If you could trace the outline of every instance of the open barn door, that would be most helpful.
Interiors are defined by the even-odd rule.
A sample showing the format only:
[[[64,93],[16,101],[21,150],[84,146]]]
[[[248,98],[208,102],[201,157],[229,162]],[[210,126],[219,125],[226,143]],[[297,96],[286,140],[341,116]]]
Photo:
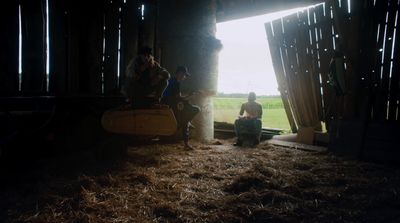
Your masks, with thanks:
[[[338,108],[333,108],[332,90],[329,85],[328,74],[331,56],[336,48],[337,38],[333,24],[332,9],[324,5],[326,4],[321,4],[274,21],[266,23],[265,27],[270,48],[271,56],[281,95],[290,124],[293,132],[296,132],[298,128],[308,127],[318,131],[322,130],[321,122],[326,122],[329,113]]]

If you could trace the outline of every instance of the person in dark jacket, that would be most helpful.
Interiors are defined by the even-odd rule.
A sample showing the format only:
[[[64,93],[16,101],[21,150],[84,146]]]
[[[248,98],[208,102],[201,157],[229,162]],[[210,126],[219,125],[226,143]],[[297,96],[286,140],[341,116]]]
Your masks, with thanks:
[[[190,122],[200,111],[200,108],[189,103],[186,97],[193,95],[194,91],[192,94],[185,96],[182,95],[180,87],[181,82],[185,80],[186,78],[190,76],[189,72],[185,66],[178,66],[175,73],[175,76],[170,79],[167,87],[164,92],[162,102],[170,106],[174,113],[178,123],[178,128],[181,128],[185,149],[193,149],[189,142],[189,138],[190,128],[193,127]]]
[[[152,105],[159,104],[163,93],[168,83],[168,79],[171,77],[167,70],[161,67],[154,59],[152,55],[152,49],[148,47],[143,47],[139,52],[137,57],[131,60],[126,70],[126,75],[125,84],[122,89],[122,93],[129,99],[132,104],[133,108],[140,108],[151,107]]]

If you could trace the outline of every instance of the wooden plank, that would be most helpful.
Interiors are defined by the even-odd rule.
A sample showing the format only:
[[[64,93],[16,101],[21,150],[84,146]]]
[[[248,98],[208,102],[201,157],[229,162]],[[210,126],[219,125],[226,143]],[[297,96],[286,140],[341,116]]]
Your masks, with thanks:
[[[49,86],[50,94],[55,95],[66,95],[68,88],[68,45],[68,0],[58,0],[56,1],[49,1],[49,18],[51,18],[49,22],[50,58]]]
[[[121,54],[120,65],[121,69],[120,82],[121,87],[124,83],[125,70],[131,59],[136,56],[137,51],[138,35],[138,0],[126,0],[122,7],[121,18]]]
[[[265,28],[268,40],[272,62],[276,76],[279,88],[280,93],[286,113],[292,132],[297,132],[297,129],[296,124],[293,117],[293,114],[288,101],[287,88],[286,84],[283,78],[284,76],[283,66],[281,62],[280,55],[280,49],[277,41],[276,40],[275,35],[272,29],[272,23],[270,22],[265,24]]]
[[[18,94],[19,83],[18,74],[18,50],[19,48],[18,43],[19,33],[18,29],[19,25],[19,10],[17,2],[12,1],[5,4],[0,7],[0,28],[3,30],[0,34],[0,68],[0,96],[10,96]]]
[[[106,1],[105,12],[105,42],[104,75],[104,95],[113,95],[118,94],[118,43],[119,21],[119,11],[120,3],[117,1]]]
[[[284,81],[286,84],[287,88],[286,88],[288,99],[290,109],[294,110],[298,109],[294,99],[292,95],[288,89],[292,89],[293,82],[292,84],[291,79],[291,72],[292,74],[291,68],[289,62],[287,50],[287,42],[284,31],[283,19],[279,19],[272,22],[273,28],[276,35],[276,38],[279,45],[280,58],[284,73]],[[299,117],[296,117],[296,113],[292,113],[295,120],[299,120]],[[297,122],[296,125],[298,124]]]
[[[66,80],[67,84],[67,91],[69,95],[79,95],[79,91],[80,85],[79,81],[80,71],[79,67],[80,59],[80,50],[81,52],[80,43],[80,10],[78,7],[74,7],[74,5],[79,4],[77,0],[73,0],[71,1],[67,1],[67,8],[66,13],[68,26],[67,24],[67,76]]]
[[[284,36],[287,55],[287,64],[290,66],[287,66],[288,72],[287,80],[289,84],[289,90],[291,98],[291,102],[294,106],[297,114],[304,114],[303,117],[297,117],[297,122],[300,128],[308,123],[311,118],[309,115],[310,113],[309,107],[306,99],[304,100],[298,100],[304,96],[306,90],[303,84],[303,77],[305,74],[305,70],[302,65],[303,65],[302,60],[298,54],[297,50],[300,48],[297,46],[303,42],[297,42],[298,32],[298,20],[297,13],[283,18],[285,32]]]
[[[44,18],[45,12],[43,0],[25,0],[21,2],[22,37],[22,95],[41,95],[45,94],[46,90],[45,60],[45,39]]]
[[[323,106],[324,111],[324,115],[323,120],[326,124],[326,128],[329,129],[331,119],[330,117],[336,116],[335,99],[335,94],[333,91],[333,89],[328,82],[329,80],[328,73],[329,75],[329,65],[334,51],[333,47],[332,38],[332,25],[333,25],[330,13],[330,9],[329,5],[325,5],[325,15],[319,22],[319,27],[321,31],[322,35],[320,42],[320,59],[321,65],[320,69],[321,73],[323,94],[324,108]]]
[[[144,20],[140,19],[139,40],[139,47],[146,46],[148,46],[154,49],[155,49],[156,45],[155,44],[155,37],[157,9],[155,2],[151,1],[145,1],[144,4],[145,8],[144,13]]]
[[[378,17],[374,8],[373,1],[363,0],[363,7],[359,10],[361,10],[361,18],[363,18],[363,22],[361,28],[364,33],[363,38],[360,39],[360,48],[361,46],[360,58],[362,58],[363,62],[362,66],[360,66],[360,76],[359,74],[361,93],[364,95],[360,101],[360,111],[361,117],[365,117],[365,119],[369,119],[371,115],[372,107],[372,89],[374,88],[372,80],[373,72],[375,65],[376,58],[378,50],[377,49],[377,27],[378,21],[374,18]]]
[[[284,141],[275,139],[265,141],[269,144],[276,145],[274,146],[279,146],[296,149],[302,150],[310,152],[315,152],[324,153],[328,151],[328,148],[320,146],[310,145],[303,144],[301,143]]]
[[[311,9],[299,15],[300,24],[303,24],[304,26],[296,29],[298,36],[297,34],[299,40],[296,48],[297,48],[299,64],[300,69],[296,81],[297,86],[296,86],[298,93],[296,94],[302,97],[297,96],[299,100],[297,106],[303,110],[300,111],[305,121],[303,127],[310,127],[316,124],[315,120],[319,120],[318,113],[318,109],[316,109],[316,104],[319,101],[316,94],[316,88],[320,84],[316,82],[316,78],[318,74],[318,69],[314,64],[314,59],[307,52],[307,48],[310,49],[310,44],[309,38],[310,30],[313,30],[313,27],[308,25],[309,22],[308,17],[308,12],[313,13]],[[311,16],[310,21],[312,25],[314,21],[313,18]],[[316,40],[314,35],[313,43],[315,44]],[[314,32],[310,32],[313,36]]]
[[[79,90],[81,94],[98,95],[102,94],[102,78],[101,73],[103,50],[103,39],[104,19],[103,4],[95,0],[91,0],[79,3],[82,7],[80,14],[80,47],[81,47],[79,68],[80,72],[79,79]]]
[[[309,41],[306,41],[307,35],[307,30],[312,30],[313,41],[314,47],[307,44],[299,48],[304,48],[300,52],[299,56],[302,66],[304,66],[303,71],[304,78],[303,79],[303,86],[308,86],[304,90],[309,97],[309,106],[308,104],[310,114],[312,114],[312,118],[313,122],[317,120],[320,121],[322,118],[322,105],[320,89],[320,85],[319,76],[320,70],[318,62],[318,58],[319,50],[317,46],[319,40],[319,36],[318,38],[319,33],[315,31],[316,25],[314,19],[314,11],[319,7],[322,11],[322,5],[311,9],[312,17],[310,18],[311,26],[304,25],[302,35],[304,39],[303,43],[309,43]],[[307,15],[305,12],[300,18],[300,22],[304,24],[305,22],[307,25]],[[305,49],[306,48],[312,49],[315,48],[313,51],[315,55],[309,54],[308,55]],[[321,130],[319,123],[319,125],[317,130]],[[315,125],[317,123],[312,123]]]
[[[382,56],[383,49],[382,49],[384,37],[385,25],[386,14],[387,8],[387,4],[385,4],[381,1],[376,1],[375,11],[377,14],[375,18],[379,21],[379,33],[377,39],[378,52],[375,52],[377,55],[375,63],[374,74],[372,78],[373,83],[375,88],[374,91],[375,98],[373,104],[373,120],[384,120],[385,118],[384,110],[383,109],[385,105],[385,100],[382,96],[381,88],[382,84],[380,74],[381,74],[382,60],[383,54]]]
[[[103,10],[104,4],[94,0],[86,1],[73,0],[68,2],[68,85],[69,94],[78,95],[100,95],[102,90],[102,80],[101,73],[103,49],[103,23],[104,17]]]
[[[330,104],[333,100],[331,99],[332,95],[330,89],[331,88],[328,82],[329,65],[332,54],[333,48],[331,41],[331,36],[329,30],[331,27],[331,21],[329,18],[329,14],[327,14],[327,9],[322,6],[317,10],[317,27],[319,34],[319,57],[320,65],[319,70],[321,77],[321,82],[319,87],[322,88],[322,95],[320,95],[321,114],[320,115],[321,121],[323,121],[329,125],[327,122],[327,117],[326,113]]]
[[[400,22],[400,15],[398,15],[397,17],[396,15],[397,21],[396,20],[397,25],[395,34],[396,38],[392,41],[394,41],[393,64],[392,74],[390,86],[389,99],[389,120],[399,122],[400,120],[398,112],[399,112],[400,108],[399,109],[400,91],[400,63],[398,59],[400,55],[400,26],[399,28]],[[397,13],[400,13],[400,5],[396,5],[396,9]]]
[[[383,61],[383,69],[381,83],[381,91],[383,103],[382,106],[383,106],[382,111],[385,119],[388,119],[388,106],[387,108],[389,97],[390,78],[391,68],[391,62],[392,48],[394,33],[394,28],[396,16],[396,7],[392,7],[388,7],[387,12],[387,22],[385,30],[384,43],[383,50],[384,48]],[[392,6],[397,5],[397,0],[390,0],[389,3]]]

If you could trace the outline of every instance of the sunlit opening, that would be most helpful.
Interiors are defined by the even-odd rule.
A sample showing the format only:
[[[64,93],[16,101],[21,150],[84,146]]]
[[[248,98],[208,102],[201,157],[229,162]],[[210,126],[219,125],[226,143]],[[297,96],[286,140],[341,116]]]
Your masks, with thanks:
[[[18,30],[19,28],[18,43],[18,62],[19,60],[18,67],[18,90],[21,91],[22,87],[22,28],[21,9],[21,5],[19,5],[19,25]]]
[[[46,23],[45,21],[46,27],[46,92],[49,92],[49,85],[50,79],[49,81],[50,75],[50,47],[49,30],[49,5],[48,0],[46,0]]]
[[[242,103],[246,102],[248,92],[255,92],[258,97],[257,101],[262,104],[265,115],[263,115],[263,127],[284,129],[289,130],[290,128],[280,96],[269,49],[264,23],[292,14],[306,8],[298,8],[289,10],[258,16],[242,19],[224,22],[217,24],[217,38],[221,40],[223,48],[219,55],[218,80],[218,90],[219,94],[214,100],[214,115],[215,121],[233,123],[237,117]]]
[[[298,8],[254,17],[224,22],[217,24],[217,38],[221,40],[223,44],[223,48],[219,55],[218,80],[218,91],[222,93],[247,93],[253,91],[259,95],[279,95],[278,88],[270,55],[268,43],[264,27],[264,23],[296,12],[302,10],[302,8]]]

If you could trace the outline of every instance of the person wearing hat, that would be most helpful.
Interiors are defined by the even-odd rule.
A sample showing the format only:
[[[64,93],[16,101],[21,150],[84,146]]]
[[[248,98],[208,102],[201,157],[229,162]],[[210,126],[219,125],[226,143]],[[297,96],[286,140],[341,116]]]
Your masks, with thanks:
[[[151,107],[152,105],[159,104],[161,98],[164,91],[167,86],[170,75],[168,71],[160,66],[154,59],[152,55],[152,49],[146,46],[140,49],[136,58],[131,60],[126,70],[126,77],[125,84],[122,89],[122,93],[129,99],[132,104],[133,108],[138,108]]]
[[[189,103],[190,102],[186,99],[197,92],[193,92],[189,95],[185,96],[182,95],[180,87],[181,82],[190,76],[187,67],[183,66],[178,66],[176,70],[175,75],[169,80],[168,85],[163,95],[162,102],[170,106],[174,113],[178,123],[178,128],[181,128],[185,149],[193,149],[189,144],[189,140],[190,128],[194,128],[193,127],[190,122],[195,116],[197,114],[200,112],[200,108]]]
[[[238,146],[242,146],[243,142],[246,138],[249,138],[251,142],[250,141],[251,146],[258,145],[260,141],[262,124],[261,121],[262,115],[263,113],[261,104],[256,102],[256,95],[254,92],[250,92],[248,96],[248,102],[242,104],[239,114],[239,118],[235,122],[235,130],[237,138],[237,142],[233,145]]]

